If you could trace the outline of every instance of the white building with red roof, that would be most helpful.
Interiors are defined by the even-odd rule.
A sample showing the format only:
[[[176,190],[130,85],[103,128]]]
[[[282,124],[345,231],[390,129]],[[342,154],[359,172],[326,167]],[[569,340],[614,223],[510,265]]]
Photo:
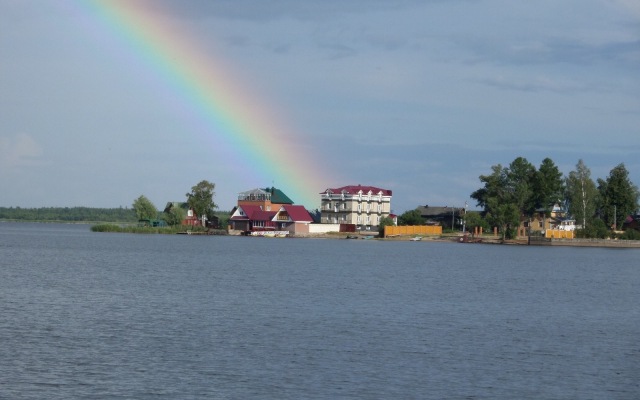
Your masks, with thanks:
[[[392,191],[372,186],[354,185],[350,185],[336,188],[329,188],[320,193],[321,197],[321,223],[328,224],[351,224],[355,225],[357,230],[376,230],[381,218],[389,217],[391,210],[391,205]]]

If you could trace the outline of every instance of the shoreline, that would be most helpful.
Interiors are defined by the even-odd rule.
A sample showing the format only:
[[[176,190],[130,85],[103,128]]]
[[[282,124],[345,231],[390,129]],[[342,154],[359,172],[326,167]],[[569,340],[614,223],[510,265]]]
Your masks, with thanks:
[[[538,238],[523,238],[504,240],[494,236],[472,238],[468,241],[464,241],[462,235],[440,236],[401,235],[383,238],[378,237],[371,232],[365,233],[335,233],[306,235],[306,234],[293,235],[287,238],[300,239],[371,240],[386,241],[446,242],[464,244],[473,244],[531,246],[581,247],[587,247],[640,249],[640,240],[598,239],[555,239]],[[121,233],[156,234],[177,234],[199,236],[234,236],[225,231],[218,229],[210,231],[192,232],[163,232],[154,227],[146,231],[131,232],[124,229]],[[105,222],[79,221],[33,221],[0,219],[0,223],[31,223],[54,224],[93,225],[100,224]],[[116,223],[106,222],[107,224],[132,226],[129,222]]]

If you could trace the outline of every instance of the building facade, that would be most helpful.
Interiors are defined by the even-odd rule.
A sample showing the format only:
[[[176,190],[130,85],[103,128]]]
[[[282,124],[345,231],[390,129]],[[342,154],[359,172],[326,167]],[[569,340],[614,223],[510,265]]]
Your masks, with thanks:
[[[350,224],[355,225],[357,230],[376,230],[381,219],[390,215],[391,211],[391,205],[392,191],[371,186],[353,185],[336,188],[329,188],[320,193],[321,197],[321,223],[330,224]]]

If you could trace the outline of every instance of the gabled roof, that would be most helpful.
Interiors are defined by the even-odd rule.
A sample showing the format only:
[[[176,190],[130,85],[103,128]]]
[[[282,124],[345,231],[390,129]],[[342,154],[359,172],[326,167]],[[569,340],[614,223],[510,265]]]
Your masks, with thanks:
[[[446,206],[442,207],[420,206],[416,208],[420,213],[421,216],[425,218],[450,217],[452,213],[457,213],[462,212],[463,208],[450,207]]]
[[[172,208],[176,207],[177,208],[181,208],[188,211],[189,207],[188,203],[184,202],[168,202],[165,207],[164,212],[169,212]]]
[[[362,194],[366,194],[370,193],[376,195],[381,192],[385,196],[391,196],[392,192],[391,190],[379,188],[374,186],[352,185],[342,186],[344,187],[334,188],[329,188],[319,194],[323,194],[329,192],[336,194],[340,194],[343,193],[353,195],[357,194],[362,190]]]
[[[254,211],[261,211],[260,206],[256,205],[244,205],[236,207],[230,219],[233,220],[249,220]]]
[[[236,221],[240,220],[263,221],[271,220],[277,213],[274,211],[265,211],[260,208],[260,206],[254,205],[243,205],[237,207],[230,219]]]
[[[309,222],[309,223],[313,222],[313,219],[307,210],[301,205],[283,205],[277,213],[284,211],[288,214],[290,219],[294,222]]]
[[[283,192],[279,189],[272,187],[271,188],[267,188],[263,189],[265,191],[271,194],[271,202],[275,204],[293,204],[294,202]]]
[[[253,212],[250,216],[250,220],[253,221],[268,221],[272,220],[275,216],[276,215],[276,211],[268,211],[258,210]]]

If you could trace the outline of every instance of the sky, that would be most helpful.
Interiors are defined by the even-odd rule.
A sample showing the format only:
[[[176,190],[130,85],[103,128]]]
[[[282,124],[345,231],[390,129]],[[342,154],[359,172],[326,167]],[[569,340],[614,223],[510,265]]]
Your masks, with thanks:
[[[640,2],[633,0],[305,0],[201,0],[109,1],[0,0],[0,207],[128,207],[142,194],[161,210],[168,201],[183,201],[187,192],[202,179],[215,183],[215,201],[221,210],[231,210],[239,192],[273,185],[310,210],[318,207],[324,189],[359,184],[393,190],[391,210],[397,215],[421,205],[476,207],[470,194],[482,186],[478,176],[491,173],[491,165],[505,165],[522,156],[537,167],[547,156],[567,175],[582,158],[595,179],[607,177],[612,168],[623,162],[633,183],[640,185]]]

